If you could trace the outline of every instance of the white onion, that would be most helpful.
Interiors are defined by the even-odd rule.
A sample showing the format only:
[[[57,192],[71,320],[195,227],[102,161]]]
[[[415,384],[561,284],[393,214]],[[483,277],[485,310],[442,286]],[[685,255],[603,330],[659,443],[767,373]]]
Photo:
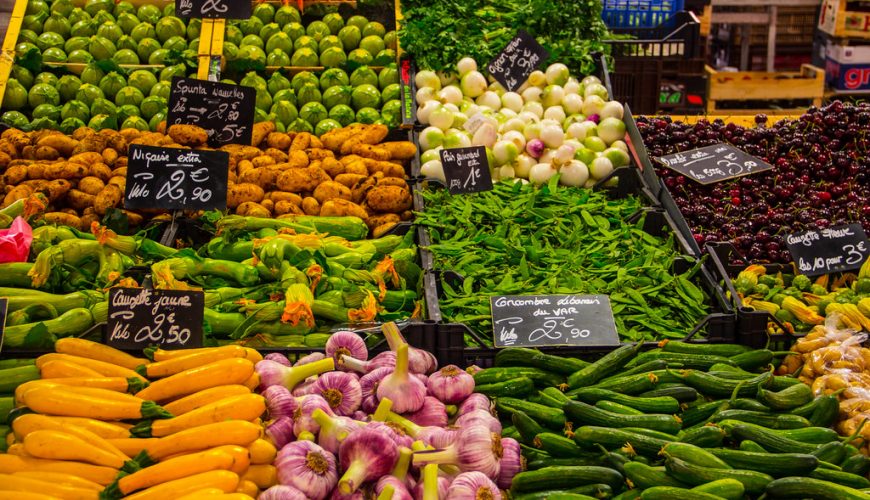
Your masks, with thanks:
[[[601,84],[601,80],[597,77],[593,75],[588,75],[590,76],[586,76],[582,81],[582,84],[587,86],[594,83],[595,84]]]
[[[420,132],[419,140],[421,148],[425,150],[433,149],[442,145],[444,140],[444,132],[439,127],[431,126]]]
[[[509,140],[498,140],[492,148],[493,155],[496,167],[513,162],[519,155],[520,150],[515,143]]]
[[[505,117],[505,121],[518,117],[518,113],[510,109],[505,108],[501,108],[498,113]]]
[[[599,84],[591,83],[593,84],[586,84],[584,91],[584,98],[587,98],[593,95],[595,95],[605,100],[609,97],[606,89],[603,85]]]
[[[479,71],[472,71],[463,76],[460,83],[460,87],[465,95],[474,98],[483,94],[487,89],[487,83],[485,78]]]
[[[506,89],[497,81],[492,81],[487,88],[487,90],[494,92],[498,95],[500,96],[506,92]]]
[[[516,177],[515,169],[510,165],[504,165],[496,169],[499,179],[510,179]]]
[[[452,126],[456,128],[462,128],[465,123],[468,119],[468,115],[461,112],[454,112],[453,115],[453,122]]]
[[[598,126],[598,136],[608,145],[618,140],[622,140],[625,136],[625,126],[622,120],[612,117],[602,119]]]
[[[454,113],[460,112],[459,108],[456,104],[450,103],[446,103],[442,105],[442,107]]]
[[[420,159],[421,163],[426,163],[433,160],[440,160],[440,151],[444,148],[440,145],[438,146],[427,150],[421,154]],[[434,129],[437,130],[440,132],[440,129]],[[422,146],[422,140],[421,142],[421,148]]]
[[[575,93],[566,93],[561,103],[565,110],[569,114],[577,114],[581,112],[583,104],[583,98],[579,95]]]
[[[605,104],[605,102],[600,96],[594,95],[590,95],[585,98],[583,103],[582,110],[583,114],[588,116],[595,115],[599,115],[601,110]]]
[[[561,123],[565,120],[566,116],[565,110],[560,106],[551,106],[546,109],[543,116],[546,119],[550,119],[555,120]]]
[[[457,129],[449,129],[445,135],[444,143],[443,144],[444,148],[471,147],[471,139],[467,133]]]
[[[537,71],[532,72],[527,80],[529,86],[543,86],[547,84],[547,79],[545,73],[539,70],[535,70]]]
[[[441,103],[436,100],[432,100],[426,102],[422,107],[418,108],[417,113],[417,117],[421,124],[425,125],[429,124],[429,116],[433,110],[441,107]]]
[[[515,130],[511,130],[504,133],[502,137],[503,140],[512,142],[518,147],[520,151],[525,150],[526,139],[522,132]]]
[[[483,106],[493,110],[494,111],[498,111],[501,107],[501,99],[495,92],[491,91],[485,91],[482,95],[478,96],[475,102],[479,106]]]
[[[523,133],[527,141],[532,139],[536,139],[540,138],[542,126],[539,122],[531,122],[527,123],[523,129]]]
[[[536,160],[540,163],[546,163],[551,164],[555,155],[555,149],[546,149],[543,154]]]
[[[614,168],[612,162],[607,158],[603,156],[598,156],[592,163],[589,170],[592,177],[597,180],[601,180],[612,172]]]
[[[539,122],[541,117],[530,111],[521,111],[518,115],[519,120],[520,118],[524,123]]]
[[[563,146],[567,145],[572,147],[573,148],[575,152],[579,150],[583,147],[582,143],[577,140],[573,138],[565,138],[567,139],[563,142]]]
[[[483,123],[475,132],[470,145],[477,146],[485,146],[489,148],[493,147],[497,139],[497,132],[495,127],[489,123]]]
[[[445,106],[440,106],[433,110],[429,115],[429,123],[433,126],[443,130],[451,128],[454,118],[454,112]]]
[[[464,100],[460,107],[460,111],[464,113],[470,117],[475,115],[481,112],[481,108],[477,104],[470,100]]]
[[[461,58],[457,65],[457,69],[459,73],[460,77],[472,71],[477,71],[478,67],[477,63],[474,59],[469,57]]]
[[[447,71],[438,71],[436,74],[438,75],[440,82],[442,86],[446,86],[456,82],[456,76],[453,72]]]
[[[425,70],[417,72],[415,79],[416,86],[419,88],[428,87],[432,88],[436,91],[441,89],[441,84],[440,80],[438,76],[434,71]]]
[[[614,147],[610,147],[603,152],[601,156],[608,158],[611,162],[614,168],[618,168],[629,164],[630,160],[628,153],[619,149]]]
[[[541,102],[535,101],[527,102],[523,105],[522,111],[528,111],[534,114],[540,119],[543,115],[544,108]]]
[[[538,163],[531,168],[529,172],[529,181],[537,185],[543,184],[549,181],[550,178],[557,174],[557,170],[549,163]]]
[[[567,82],[563,85],[564,91],[565,89],[566,94],[578,94],[582,85],[574,77],[570,77]]]
[[[436,98],[436,92],[433,88],[429,87],[420,87],[415,96],[416,101],[418,105],[421,105]]]
[[[565,95],[564,89],[559,85],[549,85],[544,88],[542,95],[542,102],[545,107],[560,105]]]
[[[612,117],[621,120],[623,119],[624,112],[624,108],[623,104],[617,101],[608,101],[603,107],[599,114],[602,119],[605,118]]]
[[[560,125],[555,125],[547,123],[541,126],[540,138],[548,148],[557,148],[564,142],[564,133]]]
[[[556,166],[560,166],[572,160],[574,155],[575,148],[570,145],[563,144],[557,149],[554,154],[552,163]]]
[[[583,121],[583,122],[571,124],[567,131],[568,135],[578,140],[583,141],[587,137],[597,135],[597,126],[594,122],[588,121]]]
[[[526,122],[519,116],[514,118],[508,119],[505,123],[500,126],[500,132],[505,133],[509,133],[512,131],[519,131],[521,134],[526,124]]]
[[[444,87],[438,92],[438,96],[439,100],[443,103],[450,103],[456,105],[460,105],[463,100],[463,95],[461,89],[454,85],[450,85],[445,87]]]
[[[523,100],[527,103],[535,101],[540,101],[543,90],[542,88],[533,86],[524,90],[521,95]]]
[[[502,107],[510,109],[518,113],[522,109],[523,103],[523,99],[521,95],[514,92],[505,92],[501,97]]]
[[[446,178],[444,173],[443,166],[440,160],[432,160],[425,163],[421,166],[421,174],[425,177],[429,178],[433,178],[441,180],[442,182],[446,182]]]
[[[560,175],[560,183],[567,186],[579,187],[584,185],[589,178],[588,166],[578,160],[571,160],[559,169]]]
[[[521,154],[517,159],[514,165],[515,175],[518,177],[526,179],[528,178],[530,169],[538,162],[535,159],[525,154]]]
[[[567,82],[570,75],[570,72],[567,66],[561,63],[553,63],[546,70],[546,79],[549,84],[563,85]]]
[[[610,144],[611,148],[616,148],[621,150],[626,153],[628,153],[629,152],[627,144],[621,140],[617,140]]]

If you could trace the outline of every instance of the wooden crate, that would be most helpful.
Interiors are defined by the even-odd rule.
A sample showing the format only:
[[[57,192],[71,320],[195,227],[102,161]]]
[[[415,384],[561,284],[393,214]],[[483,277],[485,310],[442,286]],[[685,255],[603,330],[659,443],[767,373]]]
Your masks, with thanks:
[[[870,39],[870,12],[854,11],[848,10],[848,5],[846,0],[823,0],[822,7],[819,17],[818,26],[819,30],[835,37],[846,38],[853,38]]]
[[[705,68],[708,75],[707,114],[752,114],[771,111],[770,109],[758,108],[737,110],[720,108],[716,103],[722,101],[761,101],[800,100],[817,106],[821,105],[824,94],[825,73],[822,69],[805,63],[799,72],[718,72],[709,66]],[[795,108],[776,111],[784,114],[801,113],[805,108]]]

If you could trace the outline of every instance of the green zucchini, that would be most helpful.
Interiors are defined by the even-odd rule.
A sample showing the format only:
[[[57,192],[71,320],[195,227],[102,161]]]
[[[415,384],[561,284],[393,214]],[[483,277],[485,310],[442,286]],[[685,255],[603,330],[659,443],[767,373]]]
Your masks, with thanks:
[[[755,495],[760,494],[773,479],[770,475],[750,470],[710,468],[698,466],[668,455],[666,459],[666,470],[677,479],[693,486],[697,486],[721,479],[735,479],[742,483],[747,493]]]
[[[831,426],[838,420],[839,414],[839,403],[837,395],[825,395],[815,399],[816,405],[809,419],[814,426],[823,427],[827,427]]]
[[[24,365],[0,370],[0,394],[5,393],[12,393],[18,385],[40,378],[40,370],[34,365]]]
[[[864,477],[853,473],[822,468],[818,468],[810,473],[809,477],[830,482],[857,489],[870,488],[870,482]]]
[[[669,396],[652,398],[637,397],[622,394],[612,391],[591,387],[586,387],[578,390],[575,394],[578,400],[589,404],[593,404],[601,400],[613,401],[622,405],[630,407],[645,413],[653,413],[672,414],[680,411],[680,403],[674,398]]]
[[[730,409],[721,411],[712,416],[711,421],[715,422],[719,422],[723,420],[736,420],[753,423],[771,429],[797,429],[811,426],[810,422],[805,418],[795,415],[785,413],[781,414],[777,414],[745,410]]]
[[[842,471],[865,476],[870,472],[870,458],[862,453],[858,453],[847,458],[842,462],[841,467]]]
[[[699,392],[707,396],[723,398],[731,398],[735,393],[739,397],[747,397],[756,395],[758,387],[768,382],[772,376],[768,371],[751,379],[743,380],[734,380],[719,378],[697,370],[686,370],[679,375],[682,381],[687,385],[694,388]]]
[[[0,360],[0,370],[4,370],[9,368],[13,368],[23,366],[28,366],[35,365],[35,358],[10,358]]]
[[[758,349],[756,350],[751,350],[741,354],[731,357],[730,361],[737,366],[742,369],[750,371],[759,369],[770,364],[774,360],[773,352],[767,349]]]
[[[722,497],[715,495],[688,489],[665,486],[658,486],[644,490],[641,495],[641,500],[722,500]]]
[[[765,491],[767,498],[793,499],[797,498],[819,500],[870,500],[870,494],[864,493],[859,490],[840,485],[832,482],[802,477],[786,477],[774,481],[767,485]]]
[[[715,356],[732,357],[746,352],[750,352],[753,350],[747,346],[736,344],[691,343],[669,340],[663,343],[662,349],[667,352],[676,352],[688,354],[717,355]]]
[[[540,424],[553,430],[560,431],[564,429],[565,421],[565,414],[561,409],[553,408],[543,405],[508,397],[496,398],[496,410],[506,415],[511,415],[516,411],[522,411],[531,418]]]
[[[495,367],[482,370],[473,375],[476,385],[494,384],[522,377],[530,378],[537,386],[543,387],[560,386],[566,380],[560,375],[533,367]]]
[[[522,397],[530,395],[535,389],[533,381],[526,377],[520,377],[508,380],[503,382],[488,384],[475,385],[475,391],[483,394],[492,398],[504,396]]]
[[[588,453],[581,448],[571,439],[554,433],[545,432],[537,435],[534,440],[534,446],[543,450],[551,456],[555,458],[561,458],[582,457]]]
[[[732,467],[737,469],[752,470],[765,473],[775,477],[783,477],[793,475],[803,476],[816,469],[820,463],[816,456],[808,454],[786,453],[778,453],[774,454],[763,452],[756,452],[719,448],[713,448],[705,450],[720,459]]]
[[[565,357],[546,354],[534,349],[515,347],[501,349],[496,353],[495,360],[495,367],[514,367],[521,366],[537,368],[567,376],[586,367],[590,363],[574,358]]]
[[[641,427],[671,434],[676,434],[681,428],[680,421],[673,415],[652,414],[642,415],[622,415],[611,412],[577,401],[570,401],[563,406],[566,418],[571,421],[616,428],[627,427]]]
[[[757,443],[751,440],[742,440],[737,448],[741,451],[745,451],[759,453],[769,453]]]
[[[727,433],[722,428],[712,425],[707,425],[684,431],[679,437],[680,442],[692,444],[704,448],[717,447],[721,445]]]
[[[732,409],[746,410],[764,412],[768,412],[771,410],[756,399],[748,398],[736,398],[729,401],[729,407]]]
[[[613,488],[621,488],[623,481],[623,476],[613,469],[597,466],[554,466],[531,471],[519,472],[513,479],[511,490],[517,492],[525,492],[569,488],[574,488],[591,484],[606,484]]]
[[[685,410],[680,416],[683,428],[688,428],[706,421],[722,408],[723,402],[721,401],[712,401],[714,402],[703,403]]]
[[[699,398],[698,392],[693,388],[680,384],[671,386],[658,388],[640,394],[639,397],[645,398],[662,397],[671,397],[682,403],[689,403],[695,401]]]
[[[678,442],[672,442],[665,446],[661,452],[667,456],[671,456],[699,466],[712,468],[729,469],[733,468],[728,463],[704,449],[691,444]]]
[[[839,440],[840,437],[838,433],[832,429],[824,427],[805,427],[796,429],[782,429],[774,431],[779,434],[794,440],[806,443],[815,444],[823,444]]]
[[[15,402],[13,396],[9,396],[5,397],[0,397],[0,422],[7,422],[9,414],[15,407]]]
[[[745,488],[741,482],[734,479],[720,479],[706,484],[694,487],[691,491],[714,495],[729,500],[741,500],[744,498]]]
[[[574,439],[577,444],[588,449],[595,449],[598,444],[607,449],[621,448],[628,442],[637,453],[651,457],[655,457],[658,453],[669,441],[619,429],[596,426],[582,426],[574,431]]]
[[[596,382],[621,369],[632,359],[637,355],[643,344],[639,342],[634,345],[624,345],[610,352],[601,358],[580,370],[577,371],[569,376],[567,382],[570,388],[575,388],[596,385]]]
[[[786,411],[808,403],[814,399],[814,395],[810,386],[805,384],[800,384],[789,387],[778,392],[769,391],[761,387],[758,388],[757,399],[766,406],[776,411]]]
[[[654,467],[636,462],[629,462],[624,465],[624,473],[627,480],[631,481],[633,487],[641,490],[658,486],[686,487],[685,483],[682,483],[668,474],[664,467]]]
[[[511,415],[511,421],[516,428],[520,435],[523,443],[532,444],[533,441],[536,435],[545,432],[545,429],[523,411],[516,410]]]
[[[629,415],[644,415],[644,412],[635,409],[612,401],[604,400],[600,400],[594,403],[595,407],[614,413]]]
[[[672,363],[680,363],[684,368],[691,369],[698,369],[707,370],[716,363],[731,364],[732,362],[729,358],[720,356],[701,354],[688,354],[684,353],[668,352],[660,350],[651,350],[638,355],[632,363],[639,364],[654,360],[665,360],[669,365]],[[630,367],[635,365],[629,365]]]

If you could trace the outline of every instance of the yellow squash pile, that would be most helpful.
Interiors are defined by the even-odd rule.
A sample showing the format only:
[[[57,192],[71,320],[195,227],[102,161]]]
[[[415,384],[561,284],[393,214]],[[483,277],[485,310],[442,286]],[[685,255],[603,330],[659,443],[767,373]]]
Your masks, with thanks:
[[[12,422],[7,454],[0,454],[0,498],[31,499],[81,499],[126,498],[138,500],[158,500],[202,497],[232,499],[256,498],[259,491],[277,483],[273,462],[277,449],[263,437],[260,417],[265,411],[264,397],[251,392],[260,382],[253,365],[262,358],[255,350],[238,346],[171,351],[155,350],[153,362],[89,341],[71,338],[57,341],[56,352],[44,355],[36,360],[42,378],[19,385],[15,392],[16,404],[35,413],[20,412]]]

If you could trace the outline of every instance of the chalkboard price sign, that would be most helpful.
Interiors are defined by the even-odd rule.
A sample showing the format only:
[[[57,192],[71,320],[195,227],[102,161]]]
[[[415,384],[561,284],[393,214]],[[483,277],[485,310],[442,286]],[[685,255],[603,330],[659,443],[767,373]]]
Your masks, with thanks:
[[[493,186],[486,153],[485,147],[481,146],[474,147],[443,149],[440,153],[441,160],[448,185],[448,191],[453,194],[487,191],[492,190]]]
[[[494,334],[494,343],[496,347],[524,346],[528,347],[543,346],[612,346],[620,344],[608,295],[530,295],[528,296],[501,296],[491,297],[491,304]]]
[[[516,37],[487,65],[487,72],[509,91],[513,92],[523,85],[531,74],[543,63],[548,59],[549,53],[530,35],[523,30],[519,30]]]
[[[167,124],[187,124],[199,126],[207,131],[209,145],[216,148],[226,144],[251,144],[255,110],[256,90],[251,87],[202,80],[173,77],[171,85],[167,120]]]
[[[227,152],[130,145],[128,152],[127,179],[124,206],[128,209],[209,210],[226,208],[229,156]]]
[[[175,11],[177,17],[186,18],[225,19],[247,19],[251,17],[252,13],[252,2],[245,0],[177,0]]]
[[[800,272],[808,276],[813,276],[858,269],[870,255],[870,244],[861,224],[857,223],[816,230],[809,230],[791,234],[786,237],[786,244]]]
[[[113,288],[110,293],[106,343],[111,346],[123,349],[139,349],[151,346],[158,346],[165,349],[190,348],[202,347],[203,334],[204,296],[203,291],[159,290],[140,288]]]
[[[730,145],[724,144],[714,145],[656,158],[660,162],[666,167],[678,172],[701,184],[710,184],[744,176],[772,169],[773,166]]]

